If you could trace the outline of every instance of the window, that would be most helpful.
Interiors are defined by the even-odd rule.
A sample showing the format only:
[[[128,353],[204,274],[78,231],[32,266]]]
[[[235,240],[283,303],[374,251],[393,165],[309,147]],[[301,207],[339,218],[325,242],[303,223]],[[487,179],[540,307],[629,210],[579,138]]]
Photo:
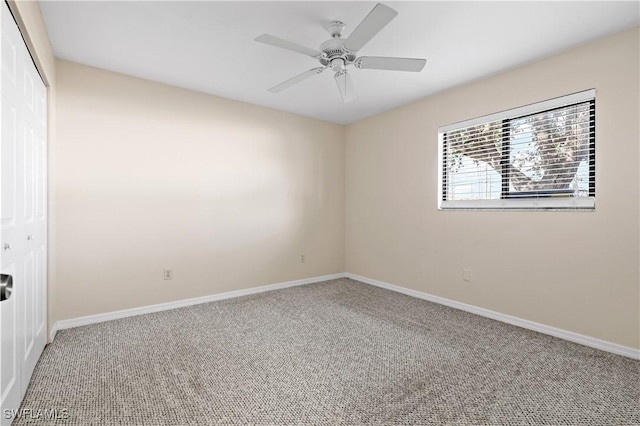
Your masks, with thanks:
[[[582,92],[447,126],[439,129],[440,152],[439,207],[443,209],[593,209],[595,205],[595,90]]]

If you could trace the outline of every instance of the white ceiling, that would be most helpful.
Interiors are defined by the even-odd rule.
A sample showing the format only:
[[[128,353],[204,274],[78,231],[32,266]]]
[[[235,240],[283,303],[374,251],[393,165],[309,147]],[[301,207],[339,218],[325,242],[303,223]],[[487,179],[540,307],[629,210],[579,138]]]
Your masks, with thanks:
[[[253,41],[256,36],[267,33],[313,48],[330,37],[324,27],[329,21],[340,20],[346,23],[345,38],[374,6],[376,2],[222,2],[146,1],[142,2],[42,1],[41,7],[55,55],[60,58],[164,83],[338,123],[348,124],[432,94],[637,25],[640,21],[640,2],[384,2],[400,14],[359,52],[362,56],[425,57],[428,63],[421,73],[353,69],[351,75],[359,97],[355,102],[343,104],[331,72],[321,74],[279,93],[269,93],[267,89],[295,75],[319,65],[313,58]]]

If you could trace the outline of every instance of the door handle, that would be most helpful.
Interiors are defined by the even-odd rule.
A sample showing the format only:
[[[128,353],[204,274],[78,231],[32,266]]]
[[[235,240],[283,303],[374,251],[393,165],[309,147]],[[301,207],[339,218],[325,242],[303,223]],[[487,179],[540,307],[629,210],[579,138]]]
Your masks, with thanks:
[[[7,300],[11,297],[12,292],[13,288],[13,280],[11,275],[4,274],[0,274],[0,302]]]

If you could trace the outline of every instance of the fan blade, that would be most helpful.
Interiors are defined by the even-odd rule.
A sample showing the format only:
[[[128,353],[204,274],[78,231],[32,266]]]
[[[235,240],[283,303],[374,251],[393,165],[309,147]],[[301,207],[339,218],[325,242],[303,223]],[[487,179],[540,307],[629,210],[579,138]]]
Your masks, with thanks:
[[[316,58],[322,57],[324,54],[320,51],[302,46],[296,43],[273,36],[267,34],[263,34],[255,38],[255,42],[256,41],[277,47],[290,50],[309,56]]]
[[[386,57],[360,57],[355,62],[356,68],[367,69],[390,70],[398,71],[419,72],[424,68],[427,59],[408,58]]]
[[[349,74],[347,71],[337,72],[334,77],[336,81],[341,95],[344,103],[350,102],[356,99],[356,94]]]
[[[300,74],[273,87],[267,90],[271,92],[276,93],[281,91],[289,87],[306,79],[322,72],[327,68],[325,67],[317,67],[305,72]]]
[[[349,36],[344,43],[345,48],[352,52],[358,51],[364,46],[383,28],[393,19],[397,16],[398,12],[391,8],[380,3],[379,2],[372,10]]]

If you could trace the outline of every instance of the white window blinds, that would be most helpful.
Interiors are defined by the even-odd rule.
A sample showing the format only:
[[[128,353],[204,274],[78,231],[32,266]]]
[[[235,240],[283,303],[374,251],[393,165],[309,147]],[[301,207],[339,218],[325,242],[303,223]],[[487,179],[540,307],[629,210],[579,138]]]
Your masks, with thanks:
[[[439,128],[440,152],[440,191],[439,206],[443,209],[503,208],[542,209],[593,209],[595,205],[595,89],[563,97]]]

